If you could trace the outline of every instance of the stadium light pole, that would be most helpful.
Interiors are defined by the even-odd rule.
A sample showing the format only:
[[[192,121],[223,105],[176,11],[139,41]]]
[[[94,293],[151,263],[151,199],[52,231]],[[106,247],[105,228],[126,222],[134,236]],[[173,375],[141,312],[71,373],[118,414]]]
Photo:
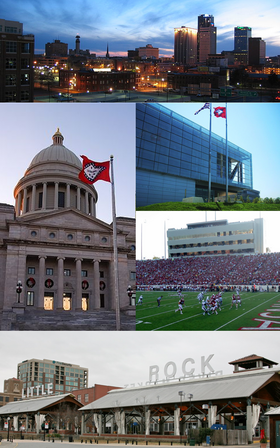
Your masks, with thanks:
[[[146,222],[145,220],[142,224],[141,222],[141,260],[143,260],[143,255],[142,257],[143,253],[143,224],[147,223]]]
[[[166,248],[167,240],[166,225],[166,221],[170,220],[168,219],[164,221],[164,259],[166,259]]]

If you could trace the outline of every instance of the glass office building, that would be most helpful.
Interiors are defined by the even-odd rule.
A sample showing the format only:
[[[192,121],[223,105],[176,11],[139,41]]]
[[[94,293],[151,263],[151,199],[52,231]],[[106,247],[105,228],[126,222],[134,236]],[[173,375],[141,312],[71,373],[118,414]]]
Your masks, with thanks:
[[[200,197],[198,198],[208,199],[209,145],[209,131],[175,112],[160,104],[138,103],[136,107],[136,204],[137,207],[158,203],[180,201],[184,198]],[[249,193],[253,189],[252,174],[252,154],[228,141],[228,192],[236,194],[245,190]],[[226,187],[226,140],[212,132],[211,157],[211,200],[216,199],[225,195]]]

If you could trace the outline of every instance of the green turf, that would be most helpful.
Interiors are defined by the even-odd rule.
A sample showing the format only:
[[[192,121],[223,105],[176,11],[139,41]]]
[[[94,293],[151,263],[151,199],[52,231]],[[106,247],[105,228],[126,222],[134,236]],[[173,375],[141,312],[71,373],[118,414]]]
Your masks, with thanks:
[[[226,211],[275,211],[280,211],[280,204],[256,203],[219,203],[215,202],[211,203],[193,203],[171,202],[155,204],[136,208],[137,211],[189,211],[198,210],[203,211],[212,210],[219,211],[217,210]]]
[[[136,305],[136,331],[233,331],[243,329],[248,329],[253,330],[262,325],[262,329],[280,330],[280,293],[269,293],[265,292],[249,293],[241,292],[242,303],[240,307],[230,309],[232,293],[227,293],[223,294],[223,300],[222,311],[218,311],[219,314],[207,315],[203,316],[201,306],[197,299],[198,292],[182,292],[185,302],[182,315],[174,310],[177,308],[179,298],[176,292],[154,292],[145,291],[136,293],[136,303],[138,303],[138,299],[141,293],[143,296],[143,305]],[[157,306],[157,298],[163,294],[160,307]],[[269,313],[265,316],[260,316],[261,313]],[[274,320],[274,324],[269,322]]]

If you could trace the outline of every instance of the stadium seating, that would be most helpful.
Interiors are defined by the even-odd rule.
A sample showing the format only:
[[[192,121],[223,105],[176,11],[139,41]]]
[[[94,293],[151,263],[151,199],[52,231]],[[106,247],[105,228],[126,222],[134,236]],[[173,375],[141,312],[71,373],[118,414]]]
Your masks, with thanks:
[[[137,286],[146,285],[202,285],[209,286],[209,284],[222,285],[279,285],[280,279],[280,253],[271,253],[246,256],[191,257],[185,258],[136,261],[136,278]]]

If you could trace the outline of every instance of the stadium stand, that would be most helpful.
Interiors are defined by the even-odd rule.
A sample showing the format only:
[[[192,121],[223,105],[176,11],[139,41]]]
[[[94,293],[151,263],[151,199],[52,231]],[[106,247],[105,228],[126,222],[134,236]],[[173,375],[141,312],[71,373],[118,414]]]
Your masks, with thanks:
[[[146,260],[136,262],[136,269],[137,275],[136,281],[138,289],[143,285],[149,286],[156,285],[202,285],[209,286],[210,284],[219,285],[279,285],[280,281],[280,253],[270,253],[245,256],[192,257],[178,259]]]

